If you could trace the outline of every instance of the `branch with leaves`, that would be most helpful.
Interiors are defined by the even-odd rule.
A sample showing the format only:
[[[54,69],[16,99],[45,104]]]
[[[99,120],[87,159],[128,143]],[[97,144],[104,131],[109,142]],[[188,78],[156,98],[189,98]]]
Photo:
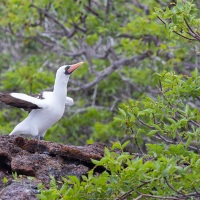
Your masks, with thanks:
[[[171,9],[167,8],[164,12],[163,10],[159,8],[155,8],[155,15],[157,15],[158,19],[165,25],[165,29],[166,29],[170,36],[174,33],[185,39],[192,41],[199,41],[200,43],[200,35],[198,31],[199,23],[199,21],[195,4],[189,1],[184,1],[178,0],[176,4],[173,5]],[[191,36],[191,38],[189,37],[187,36]]]

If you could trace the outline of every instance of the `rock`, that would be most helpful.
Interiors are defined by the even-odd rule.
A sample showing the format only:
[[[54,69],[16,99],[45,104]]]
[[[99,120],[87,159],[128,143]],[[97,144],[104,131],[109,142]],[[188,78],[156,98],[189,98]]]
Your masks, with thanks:
[[[18,200],[36,200],[38,199],[35,194],[40,192],[37,189],[37,184],[33,185],[32,181],[30,181],[25,178],[24,180],[12,181],[7,187],[3,188],[1,192],[0,193],[0,200],[10,200],[14,199]]]
[[[44,141],[40,141],[33,139],[29,140],[22,137],[16,136],[0,136],[0,200],[14,199],[21,200],[34,200],[38,198],[34,195],[38,192],[37,186],[41,181],[47,188],[49,185],[50,175],[59,181],[62,177],[66,177],[69,175],[75,175],[79,178],[84,174],[86,174],[94,166],[90,160],[93,159],[100,160],[104,153],[104,149],[105,145],[102,143],[96,143],[92,145],[78,146],[68,145],[64,145],[51,142]],[[18,177],[16,178],[13,174],[13,172],[17,172]],[[2,181],[6,178],[6,181]]]

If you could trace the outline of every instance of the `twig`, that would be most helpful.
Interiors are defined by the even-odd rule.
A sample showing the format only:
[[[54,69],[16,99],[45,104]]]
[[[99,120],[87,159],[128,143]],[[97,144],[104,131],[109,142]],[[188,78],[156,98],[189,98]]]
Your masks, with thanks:
[[[174,108],[174,106],[169,102],[167,98],[164,94],[162,90],[158,87],[159,90],[168,104],[173,110]],[[193,120],[189,120],[188,122],[189,122],[199,127],[200,127],[200,124],[199,124]],[[188,117],[186,116],[179,111],[177,111],[178,114],[186,118]]]
[[[151,126],[143,121],[141,119],[137,118],[140,123],[148,127],[148,128],[155,129],[155,127],[153,126]]]
[[[200,196],[200,192],[199,194],[196,190],[195,192],[186,194],[186,196],[190,196],[199,197]]]
[[[110,9],[110,0],[107,0],[106,9],[106,16],[108,16]]]
[[[156,121],[156,119],[154,113],[152,113],[154,124],[158,124]]]
[[[94,107],[95,105],[96,98],[97,94],[98,84],[95,85],[93,96],[92,99],[92,105],[90,106]]]
[[[137,147],[139,151],[143,156],[144,154],[144,153],[140,147],[137,140],[137,135],[135,135],[134,139]],[[131,130],[133,135],[134,135],[134,131],[132,127]]]
[[[197,188],[193,187],[196,193],[196,194],[200,195],[200,193],[195,189]]]
[[[102,18],[99,14],[99,13],[94,10],[89,6],[85,6],[85,9],[100,19],[102,19]]]
[[[169,188],[178,194],[179,194],[187,198],[188,197],[184,195],[186,194],[182,194],[184,193],[178,191],[173,187],[171,186],[165,176],[164,179]]]
[[[166,24],[158,15],[157,17],[165,26],[166,29]]]
[[[65,33],[68,38],[73,37],[71,36],[75,33],[70,33],[63,24],[58,21],[55,17],[51,15],[46,11],[40,8],[33,4],[31,4],[30,7],[32,7],[36,9],[41,13],[42,13],[47,17],[52,20],[63,29]]]
[[[115,99],[112,105],[109,110],[112,111],[113,111],[118,101],[120,101],[120,99],[116,97],[113,98]]]
[[[164,141],[165,142],[169,144],[176,144],[176,142],[168,140],[164,137],[158,133],[157,132],[158,137]]]
[[[176,31],[173,31],[173,32],[182,37],[188,40],[194,41],[195,40],[196,42],[196,39],[192,38],[189,38],[181,34]]]
[[[116,199],[117,200],[123,200],[127,198],[134,190],[134,188],[131,189],[127,192]],[[149,181],[145,182],[140,185],[135,188],[138,189],[151,182],[152,181]],[[138,197],[137,196],[137,198],[138,198]]]
[[[134,188],[130,190],[121,196],[116,199],[117,200],[123,200],[127,198],[134,190]]]
[[[180,200],[180,198],[174,197],[168,197],[170,196],[166,197],[154,195],[144,194],[137,191],[137,193],[145,197],[148,197],[162,199],[167,199]],[[184,199],[185,199],[185,198],[184,197]]]
[[[177,144],[175,142],[168,140],[159,134],[159,136],[155,135],[151,136],[154,137],[156,139],[160,140],[164,140],[166,143],[171,144]],[[189,149],[194,151],[198,151],[197,148],[190,145],[188,147]],[[183,142],[181,142],[185,145],[187,145]],[[157,132],[157,134],[158,134],[158,133]]]
[[[190,26],[185,18],[184,19],[184,20],[189,30],[195,35],[196,35],[196,34]]]
[[[87,106],[89,107],[74,109],[76,110],[70,110],[69,112],[74,114],[72,115],[74,115],[78,113],[82,113],[87,111],[92,108],[94,108],[98,110],[109,110],[109,108],[108,107],[100,106],[93,106],[95,107]]]
[[[144,196],[142,195],[139,196],[133,200],[138,200],[142,198]]]
[[[187,121],[189,122],[199,127],[200,127],[200,124],[192,120]],[[182,115],[182,116],[186,117],[183,115]]]
[[[173,31],[174,33],[188,40],[194,41],[195,40],[197,39],[191,38],[189,38],[181,34],[176,31]],[[158,15],[157,17],[165,26],[166,29],[166,24]]]

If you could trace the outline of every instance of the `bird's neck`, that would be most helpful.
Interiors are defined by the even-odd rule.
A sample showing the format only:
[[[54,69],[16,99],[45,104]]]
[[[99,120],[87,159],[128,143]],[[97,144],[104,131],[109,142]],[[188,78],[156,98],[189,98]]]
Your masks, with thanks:
[[[53,93],[53,97],[60,100],[60,101],[64,101],[65,103],[65,99],[67,94],[67,86],[68,80],[69,78],[64,79],[64,80],[56,78],[55,81]]]

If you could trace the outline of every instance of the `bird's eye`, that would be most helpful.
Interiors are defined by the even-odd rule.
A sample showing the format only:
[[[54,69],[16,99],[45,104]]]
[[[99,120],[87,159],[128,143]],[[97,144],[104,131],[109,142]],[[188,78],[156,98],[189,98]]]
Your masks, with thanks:
[[[65,69],[65,74],[67,75],[71,74],[68,72],[68,70],[70,67],[71,66],[66,66]]]

